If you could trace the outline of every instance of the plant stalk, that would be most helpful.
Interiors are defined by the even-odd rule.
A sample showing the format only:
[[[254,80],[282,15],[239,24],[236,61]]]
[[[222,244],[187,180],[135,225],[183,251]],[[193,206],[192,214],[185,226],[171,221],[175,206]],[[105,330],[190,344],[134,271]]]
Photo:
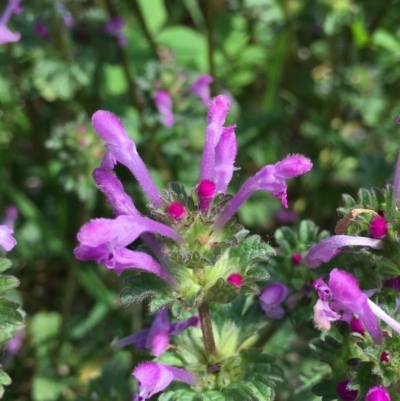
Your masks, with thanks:
[[[203,335],[203,340],[208,360],[211,355],[216,355],[217,353],[214,338],[210,313],[209,307],[207,303],[203,303],[198,307],[202,333]]]

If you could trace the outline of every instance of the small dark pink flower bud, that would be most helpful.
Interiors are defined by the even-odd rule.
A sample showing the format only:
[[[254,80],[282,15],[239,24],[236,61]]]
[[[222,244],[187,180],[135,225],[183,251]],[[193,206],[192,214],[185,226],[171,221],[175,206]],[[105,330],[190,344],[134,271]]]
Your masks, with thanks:
[[[299,265],[301,263],[302,259],[302,255],[299,253],[294,253],[291,258],[292,264],[295,265]]]
[[[243,281],[243,277],[238,273],[233,273],[228,277],[227,282],[231,283],[232,284],[237,287],[239,287],[241,286]]]
[[[174,219],[177,220],[181,220],[185,215],[185,209],[183,205],[181,203],[177,202],[172,202],[172,203],[168,205],[167,210],[168,214]]]
[[[198,195],[199,199],[199,206],[201,211],[207,211],[216,192],[216,185],[210,180],[202,180],[199,184],[197,190]]]
[[[366,395],[365,400],[366,401],[391,401],[391,398],[388,392],[383,388],[379,386],[375,386],[370,389]]]
[[[384,362],[389,363],[390,361],[390,353],[385,351],[384,350],[381,354],[380,359],[381,362]]]
[[[377,217],[372,218],[369,229],[370,233],[373,238],[380,239],[384,238],[387,234],[388,230],[388,224],[385,218],[384,218],[380,216],[375,216]]]
[[[390,279],[389,279],[384,282],[384,286],[387,287],[397,289],[395,290],[400,291],[400,276],[397,276],[397,277]]]
[[[349,327],[351,331],[352,332],[356,332],[362,335],[364,335],[365,331],[364,327],[360,319],[356,318],[352,318],[352,319],[349,323]]]
[[[348,385],[350,381],[348,380],[344,380],[340,382],[339,382],[336,389],[338,394],[342,401],[355,401],[358,395],[358,391],[356,390],[351,390],[347,388]]]
[[[400,118],[399,116],[396,120],[396,123],[399,124],[400,124]]]

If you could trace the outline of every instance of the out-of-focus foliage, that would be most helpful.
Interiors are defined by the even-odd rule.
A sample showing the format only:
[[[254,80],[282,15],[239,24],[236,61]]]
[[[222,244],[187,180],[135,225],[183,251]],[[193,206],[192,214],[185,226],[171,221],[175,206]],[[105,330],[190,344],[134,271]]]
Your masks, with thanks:
[[[0,207],[13,202],[21,212],[15,230],[18,246],[8,256],[14,261],[11,273],[21,281],[20,293],[27,316],[25,341],[15,358],[2,362],[14,382],[5,389],[5,401],[109,400],[129,399],[132,388],[131,367],[144,357],[138,352],[113,352],[109,346],[112,340],[148,325],[139,306],[121,309],[117,300],[122,281],[89,263],[80,264],[73,256],[76,232],[88,219],[112,213],[90,178],[92,169],[100,164],[103,150],[102,142],[94,133],[88,118],[98,109],[109,110],[122,117],[123,122],[160,189],[175,179],[183,184],[196,182],[205,126],[206,107],[186,88],[203,73],[213,76],[212,94],[225,93],[232,97],[235,109],[229,118],[236,122],[239,151],[232,185],[233,189],[266,164],[271,164],[290,153],[302,153],[314,161],[312,172],[290,184],[288,205],[301,217],[313,220],[323,229],[332,230],[337,217],[332,215],[342,192],[355,193],[358,187],[382,186],[390,180],[400,141],[395,121],[400,113],[400,30],[399,25],[400,3],[395,1],[307,0],[68,0],[59,8],[53,0],[22,1],[23,13],[13,16],[9,26],[21,33],[21,41],[0,46]],[[296,333],[284,326],[272,328],[266,350],[281,358],[287,379],[277,390],[280,400],[318,400],[309,390],[326,373],[325,366],[318,371],[303,339],[319,336],[312,326],[296,325]],[[283,220],[278,200],[261,193],[252,197],[241,209],[238,219],[274,244],[273,232]],[[171,90],[176,123],[170,128],[162,126],[153,97],[158,88]],[[127,45],[120,48],[115,37],[105,31],[105,24],[112,18],[124,17]],[[295,248],[302,229],[294,224],[293,232],[283,228],[276,237],[279,248],[293,240],[293,251],[305,253],[304,244]],[[132,181],[123,182],[140,210],[146,201]],[[275,270],[289,268],[289,255],[282,253]],[[292,275],[295,287],[304,272],[300,270]],[[309,298],[304,296],[304,311],[310,311]],[[73,24],[66,24],[67,11],[73,18]],[[119,176],[131,177],[120,167]]]

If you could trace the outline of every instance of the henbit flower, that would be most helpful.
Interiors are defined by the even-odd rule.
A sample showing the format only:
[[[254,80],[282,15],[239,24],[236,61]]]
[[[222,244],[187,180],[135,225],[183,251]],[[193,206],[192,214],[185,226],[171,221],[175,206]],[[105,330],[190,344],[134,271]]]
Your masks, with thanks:
[[[306,256],[306,262],[311,268],[318,267],[321,263],[325,263],[329,261],[338,254],[343,251],[349,246],[355,246],[370,247],[376,249],[381,249],[383,245],[381,240],[364,237],[341,235],[334,235],[321,241],[310,248]]]
[[[329,281],[327,287],[330,292],[328,296],[331,298],[331,304],[336,309],[345,308],[357,315],[375,343],[380,345],[382,342],[382,333],[377,320],[372,309],[368,298],[360,289],[356,278],[347,272],[334,268],[330,273]],[[320,297],[324,302],[327,298],[326,289],[316,286]],[[339,303],[339,305],[335,305],[335,303]]]
[[[160,265],[150,256],[141,252],[136,252],[125,248],[140,236],[143,232],[153,232],[170,238],[178,242],[182,239],[173,229],[161,223],[139,216],[134,216],[120,215],[115,220],[107,219],[94,219],[82,227],[77,236],[80,244],[74,251],[76,257],[80,260],[94,260],[100,264],[104,263],[107,269],[115,270],[119,276],[124,269],[135,268],[150,272],[157,275],[171,285],[175,285],[176,281],[165,268]]]
[[[125,21],[124,19],[120,17],[110,19],[105,25],[104,28],[104,32],[105,32],[112,36],[116,38],[118,43],[119,47],[124,48],[127,44],[127,37],[123,34],[122,30],[125,25]]]
[[[243,278],[241,274],[237,273],[233,273],[227,278],[227,282],[231,283],[232,284],[236,287],[241,287],[241,286],[243,282]]]
[[[169,342],[170,336],[179,334],[183,331],[190,327],[195,327],[199,326],[199,318],[195,315],[186,320],[177,322],[170,324],[168,321],[168,311],[164,308],[156,314],[156,316],[151,327],[117,341],[113,341],[112,346],[113,348],[118,349],[131,344],[136,344],[137,349],[147,348],[152,350],[153,354],[158,357],[158,356],[162,355],[169,346]]]
[[[366,334],[365,333],[364,327],[360,319],[356,318],[353,317],[349,323],[349,327],[351,332],[356,332],[362,335]]]
[[[164,90],[160,90],[155,94],[154,101],[156,106],[161,115],[161,121],[164,126],[169,128],[173,126],[175,122],[175,118],[173,112],[173,105],[171,97],[168,91]]]
[[[137,380],[138,391],[134,393],[132,401],[143,401],[150,398],[153,395],[163,390],[174,380],[178,380],[193,385],[196,383],[196,377],[184,370],[160,363],[152,362],[143,362],[136,367],[133,373]]]
[[[50,35],[48,30],[45,24],[44,24],[40,22],[35,25],[35,30],[38,35],[42,38],[47,41],[50,39]]]
[[[220,140],[225,128],[223,126],[226,117],[229,110],[230,101],[228,97],[223,95],[219,95],[212,100],[209,107],[207,115],[207,121],[208,125],[206,129],[205,138],[205,143],[201,160],[200,173],[200,177],[199,181],[208,180],[213,180],[214,174],[216,148]]]
[[[259,296],[260,305],[263,311],[269,318],[274,319],[280,319],[284,316],[285,312],[282,306],[280,305],[283,301],[289,294],[289,289],[286,285],[279,283],[275,283],[266,287],[261,293],[260,298]]]
[[[237,143],[234,130],[236,125],[225,127],[215,150],[215,159],[213,181],[215,183],[217,192],[226,193],[228,185],[232,178],[233,172],[239,168],[233,167],[237,153]]]
[[[95,112],[92,118],[92,122],[95,129],[101,138],[106,141],[106,146],[108,151],[103,160],[102,167],[112,170],[117,161],[126,166],[136,178],[151,202],[156,207],[161,207],[162,203],[161,196],[150,175],[143,161],[138,154],[135,144],[128,136],[119,118],[107,111],[100,110]]]
[[[119,180],[114,173],[104,168],[98,168],[93,171],[92,175],[99,189],[106,195],[108,203],[112,205],[114,209],[114,214],[117,216],[121,215],[140,216],[142,215],[136,208],[131,197],[126,193],[121,182]],[[162,265],[167,266],[168,264],[162,251],[161,246],[153,234],[149,232],[144,232],[140,236]]]
[[[337,392],[340,398],[344,401],[355,401],[358,395],[358,390],[352,390],[347,388],[347,387],[350,382],[349,380],[341,380],[337,385]]]
[[[379,386],[375,386],[370,389],[366,395],[365,401],[391,401],[391,398],[389,393],[383,388]]]
[[[294,253],[291,258],[291,260],[292,264],[296,266],[300,264],[302,260],[302,256],[301,253]]]
[[[186,212],[185,211],[185,207],[180,203],[175,201],[170,203],[167,208],[167,213],[175,220],[180,220],[184,218]]]
[[[388,224],[387,220],[383,217],[379,216],[374,216],[371,220],[369,228],[370,233],[372,237],[378,239],[382,239],[387,235],[388,229]]]
[[[7,5],[3,13],[0,18],[0,44],[2,44],[19,41],[21,37],[21,33],[14,33],[9,30],[6,26],[10,18],[13,13],[17,14],[20,13],[20,9],[19,4],[21,0],[9,0]]]
[[[15,205],[11,205],[7,207],[5,211],[5,216],[3,220],[3,224],[4,224],[10,228],[10,229],[14,229],[15,223],[16,218],[17,220],[18,214],[18,210]]]
[[[60,1],[56,1],[54,5],[56,10],[61,16],[63,20],[64,24],[67,28],[72,28],[74,25],[74,19],[71,13],[65,8],[64,4]]]
[[[7,251],[9,251],[14,248],[14,247],[17,243],[16,239],[11,235],[14,233],[14,230],[10,228],[6,225],[0,225],[0,246],[2,247]]]
[[[311,161],[307,158],[301,155],[288,156],[279,162],[273,165],[267,165],[252,177],[251,177],[244,183],[235,196],[229,202],[216,221],[215,226],[217,231],[221,230],[233,215],[239,208],[255,191],[262,190],[270,192],[275,197],[281,200],[283,206],[287,207],[287,188],[286,179],[294,177],[308,172],[312,167]]]
[[[213,77],[210,75],[204,74],[206,75],[201,75],[190,87],[188,92],[192,93],[197,96],[202,100],[204,106],[208,106],[210,102],[211,98],[210,93],[210,86],[209,86],[213,81]]]

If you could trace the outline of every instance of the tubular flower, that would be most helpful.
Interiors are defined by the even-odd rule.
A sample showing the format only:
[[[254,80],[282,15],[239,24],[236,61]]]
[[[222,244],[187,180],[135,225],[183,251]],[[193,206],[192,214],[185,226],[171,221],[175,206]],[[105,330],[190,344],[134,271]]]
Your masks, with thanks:
[[[192,385],[195,384],[196,380],[194,376],[185,370],[159,363],[151,362],[144,362],[137,366],[133,373],[137,380],[138,391],[134,393],[132,401],[143,401],[148,399],[155,394],[163,390],[174,380],[178,380]]]
[[[172,109],[173,109],[173,105],[171,97],[168,91],[164,90],[160,90],[155,94],[154,101],[156,106],[161,115],[161,120],[162,124],[166,127],[172,127],[175,123],[175,118]]]
[[[191,86],[189,89],[189,92],[192,93],[197,96],[202,100],[203,104],[206,108],[209,104],[211,99],[210,94],[210,86],[209,86],[213,81],[213,79],[211,75],[210,75],[204,74],[206,75],[201,75]]]
[[[376,344],[382,344],[382,332],[377,321],[377,317],[382,320],[396,332],[400,334],[400,324],[392,318],[378,306],[367,297],[360,289],[356,278],[344,271],[335,268],[331,271],[328,285],[320,278],[315,281],[314,286],[317,291],[320,298],[314,308],[314,319],[316,326],[322,330],[327,330],[330,326],[329,322],[344,319],[344,314],[349,311],[357,315],[362,324]]]
[[[199,320],[198,316],[193,316],[186,320],[177,322],[170,324],[168,321],[168,313],[167,309],[163,309],[157,313],[156,317],[151,327],[112,343],[113,348],[118,349],[131,344],[136,344],[136,348],[139,349],[144,348],[151,349],[154,355],[158,357],[163,354],[165,350],[169,347],[169,338],[173,335],[177,335],[191,326],[197,327],[199,324]]]
[[[14,246],[18,243],[12,235],[14,231],[6,225],[0,225],[0,246],[4,248],[7,251],[9,251],[14,248]]]
[[[262,292],[259,299],[261,307],[264,312],[266,316],[272,319],[280,319],[284,316],[285,312],[282,306],[280,305],[283,301],[288,295],[289,291],[288,287],[283,284],[279,283],[275,283],[266,287]]]
[[[123,33],[123,29],[125,25],[125,21],[124,19],[120,17],[110,19],[105,25],[104,28],[104,32],[112,36],[117,40],[118,46],[122,48],[127,46],[127,38]]]
[[[9,30],[6,26],[12,14],[18,14],[21,10],[19,6],[20,0],[9,0],[7,5],[3,13],[0,18],[0,44],[5,44],[7,43],[19,41],[21,37],[21,33],[14,33]]]
[[[381,249],[383,245],[381,240],[364,237],[341,235],[334,235],[321,241],[310,248],[306,256],[306,262],[311,268],[318,267],[321,263],[325,263],[329,261],[338,254],[346,249],[347,246],[355,246],[370,247],[376,249]]]

